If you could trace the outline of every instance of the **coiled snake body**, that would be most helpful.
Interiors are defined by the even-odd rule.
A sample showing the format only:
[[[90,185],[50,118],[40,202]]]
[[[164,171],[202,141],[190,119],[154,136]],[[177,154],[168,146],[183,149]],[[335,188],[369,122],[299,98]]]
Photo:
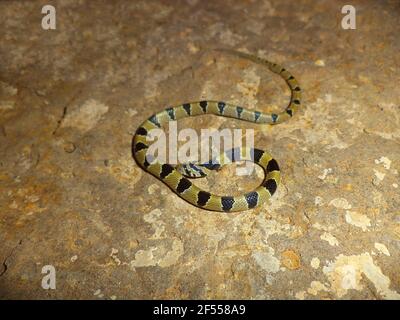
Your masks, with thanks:
[[[170,121],[192,116],[208,114],[238,119],[261,124],[278,124],[291,118],[301,105],[301,90],[296,80],[291,73],[279,65],[245,53],[222,49],[217,49],[252,61],[265,66],[271,71],[281,76],[287,83],[291,91],[291,99],[289,104],[283,112],[276,114],[266,114],[259,111],[253,111],[221,101],[206,101],[192,102],[168,108],[151,116],[137,130],[132,143],[132,153],[138,164],[144,169],[165,183],[178,195],[190,203],[198,207],[209,210],[228,212],[241,211],[253,208],[260,205],[269,199],[276,191],[280,181],[280,171],[277,163],[268,152],[257,149],[250,149],[250,157],[243,158],[241,150],[229,150],[225,155],[230,161],[250,160],[261,166],[265,172],[265,177],[261,185],[252,191],[240,196],[219,196],[200,189],[190,181],[187,177],[193,176],[188,171],[186,166],[183,171],[169,164],[150,160],[146,155],[149,146],[147,137],[150,130],[157,128]],[[212,165],[211,162],[202,166],[212,169],[218,168],[218,165]],[[189,165],[195,170],[200,172],[200,166]]]

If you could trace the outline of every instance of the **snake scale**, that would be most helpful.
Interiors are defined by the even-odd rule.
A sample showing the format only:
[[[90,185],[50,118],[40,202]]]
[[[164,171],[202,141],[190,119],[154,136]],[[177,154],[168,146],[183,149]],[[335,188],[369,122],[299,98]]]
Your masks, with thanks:
[[[207,210],[227,212],[244,211],[260,205],[269,199],[276,191],[280,181],[280,170],[276,161],[268,152],[257,149],[251,149],[247,159],[241,157],[241,150],[231,150],[226,152],[227,158],[232,161],[245,160],[250,160],[264,168],[265,176],[262,184],[252,191],[239,196],[219,196],[200,189],[187,178],[190,174],[186,174],[170,164],[150,160],[146,155],[149,146],[147,137],[150,130],[161,127],[170,121],[174,121],[186,117],[208,114],[238,119],[261,124],[278,124],[291,118],[301,105],[301,90],[296,80],[291,73],[279,65],[252,55],[227,49],[214,49],[218,51],[223,51],[265,66],[271,71],[279,75],[285,80],[291,91],[290,103],[283,112],[268,114],[258,111],[249,110],[239,106],[220,101],[204,101],[192,102],[168,108],[153,115],[141,124],[134,135],[132,143],[132,153],[138,164],[145,170],[150,173],[169,186],[179,196],[193,205]],[[196,171],[199,167],[192,166]],[[208,169],[214,169],[210,165]]]

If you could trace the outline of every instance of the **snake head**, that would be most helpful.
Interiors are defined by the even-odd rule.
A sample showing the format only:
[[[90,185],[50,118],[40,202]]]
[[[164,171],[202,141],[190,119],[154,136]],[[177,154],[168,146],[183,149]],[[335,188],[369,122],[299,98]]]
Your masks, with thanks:
[[[207,174],[204,169],[199,165],[191,163],[187,163],[185,164],[179,164],[176,168],[182,175],[188,178],[201,178],[207,176]]]

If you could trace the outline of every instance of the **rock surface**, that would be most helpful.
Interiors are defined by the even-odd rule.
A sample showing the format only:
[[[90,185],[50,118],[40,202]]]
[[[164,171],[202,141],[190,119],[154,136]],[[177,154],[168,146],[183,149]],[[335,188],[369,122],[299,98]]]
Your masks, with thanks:
[[[89,1],[70,0],[56,2],[57,30],[43,30],[41,8],[47,1],[0,1],[0,155],[0,298],[161,299],[226,299],[400,299],[400,180],[400,102],[399,91],[400,45],[398,17],[400,9],[397,1],[351,1],[357,11],[357,30],[341,29],[341,1],[297,1],[295,7],[288,1],[246,1],[212,2],[191,0],[174,2],[152,1]],[[272,153],[282,168],[283,181],[271,202],[257,209],[231,214],[209,212],[196,208],[180,199],[161,182],[141,170],[131,158],[131,138],[138,125],[149,116],[167,106],[205,98],[228,101],[265,112],[278,111],[287,104],[289,93],[283,81],[260,66],[244,60],[214,52],[211,48],[231,48],[255,54],[283,65],[295,75],[304,91],[304,108],[288,122],[272,127],[209,116],[180,120],[179,128],[243,128],[256,130],[255,145]],[[231,167],[197,183],[208,190],[231,194],[239,194],[256,186],[262,178],[235,177]],[[56,271],[56,290],[43,290],[42,285],[42,267],[53,265]]]

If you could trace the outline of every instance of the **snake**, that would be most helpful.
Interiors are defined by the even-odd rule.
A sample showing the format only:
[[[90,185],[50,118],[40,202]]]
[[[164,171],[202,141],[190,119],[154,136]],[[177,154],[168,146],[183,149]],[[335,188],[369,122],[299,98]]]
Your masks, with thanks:
[[[248,109],[237,105],[222,101],[206,100],[191,102],[167,108],[160,112],[154,114],[142,123],[135,132],[132,141],[132,154],[139,166],[163,182],[180,197],[195,206],[206,210],[222,212],[235,212],[248,210],[260,206],[271,198],[277,190],[281,178],[280,171],[277,161],[266,151],[254,148],[248,150],[247,157],[243,155],[245,149],[232,149],[225,152],[225,157],[233,162],[241,160],[249,160],[262,167],[264,171],[264,178],[261,184],[254,190],[238,196],[222,196],[203,190],[190,181],[192,177],[205,176],[204,168],[210,170],[220,169],[220,164],[212,162],[198,165],[192,163],[176,166],[160,161],[148,156],[149,142],[149,132],[153,129],[159,129],[170,121],[175,121],[187,117],[192,117],[206,114],[231,118],[259,124],[266,124],[273,125],[281,123],[291,118],[301,106],[301,90],[297,81],[291,73],[280,65],[254,55],[230,49],[213,49],[222,52],[236,56],[266,67],[272,72],[282,77],[290,89],[291,93],[290,101],[286,108],[279,113],[265,113]]]

